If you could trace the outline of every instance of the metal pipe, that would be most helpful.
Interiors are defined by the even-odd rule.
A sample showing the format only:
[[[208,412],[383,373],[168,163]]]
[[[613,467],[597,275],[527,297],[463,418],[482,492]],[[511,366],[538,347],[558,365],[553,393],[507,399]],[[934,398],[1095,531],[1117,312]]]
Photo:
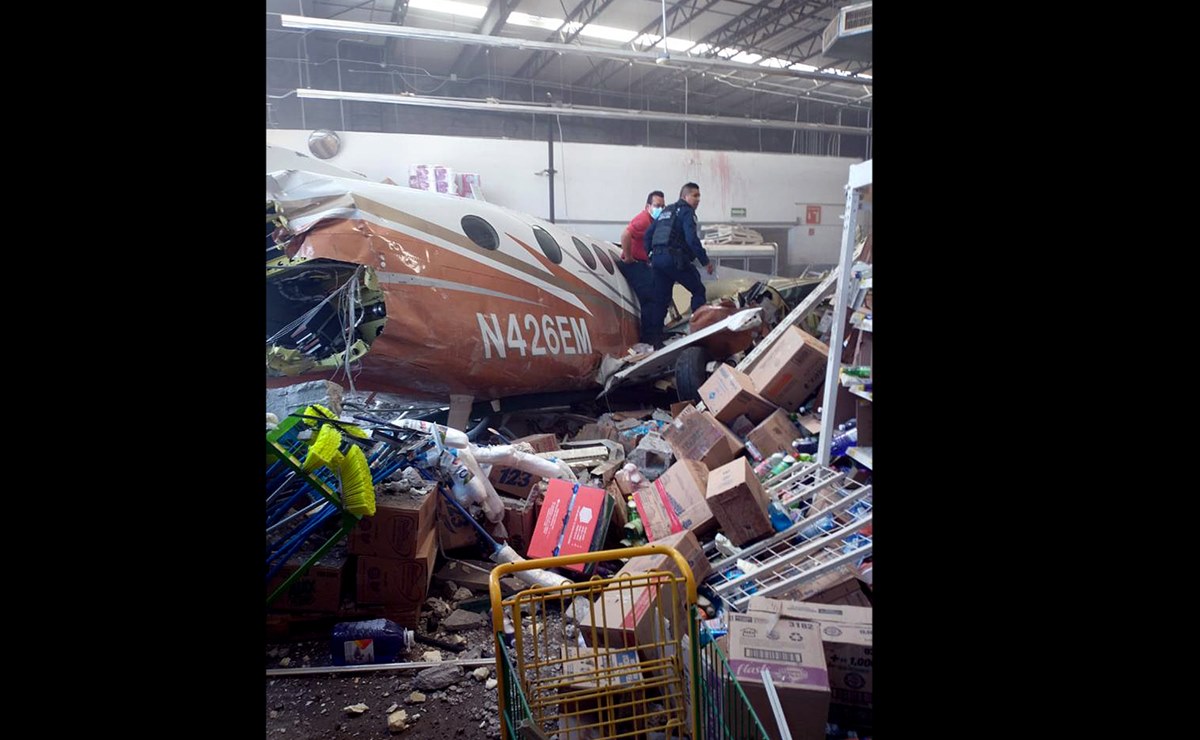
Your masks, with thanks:
[[[675,113],[599,108],[584,106],[546,106],[511,103],[493,103],[484,101],[375,93],[350,92],[313,89],[299,89],[296,94],[301,98],[356,101],[495,112],[546,114],[625,120],[641,120],[677,123],[684,121],[694,124],[720,125],[740,127],[812,131],[857,136],[870,136],[870,128],[801,122],[791,122],[774,119],[760,119],[694,114],[685,116]]]
[[[553,145],[554,141],[553,132],[553,119],[548,120],[548,167],[547,172],[549,179],[549,223],[555,223],[554,195],[554,164]]]
[[[361,673],[388,670],[397,670],[420,669],[445,665],[456,665],[463,667],[495,666],[495,658],[480,658],[478,659],[466,659],[436,662],[407,662],[369,665],[339,666],[311,667],[306,668],[266,669],[266,676],[293,676],[348,673]]]

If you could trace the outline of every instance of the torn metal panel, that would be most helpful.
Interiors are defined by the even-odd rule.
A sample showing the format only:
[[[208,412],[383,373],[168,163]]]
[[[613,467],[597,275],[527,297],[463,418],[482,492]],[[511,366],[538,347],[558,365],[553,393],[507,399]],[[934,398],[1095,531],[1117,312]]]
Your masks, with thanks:
[[[608,378],[605,388],[597,397],[602,397],[615,388],[625,383],[651,379],[670,372],[674,369],[676,359],[686,348],[703,344],[708,337],[723,332],[741,332],[761,326],[761,308],[753,308],[741,311],[684,338],[671,343],[632,366],[618,372]]]

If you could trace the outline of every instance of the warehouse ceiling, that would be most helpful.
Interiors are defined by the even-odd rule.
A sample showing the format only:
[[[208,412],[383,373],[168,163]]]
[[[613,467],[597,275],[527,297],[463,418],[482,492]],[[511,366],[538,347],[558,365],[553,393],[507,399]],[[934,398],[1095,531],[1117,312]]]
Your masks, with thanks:
[[[552,111],[565,139],[776,151],[811,153],[868,157],[872,94],[870,31],[846,43],[823,41],[823,34],[842,7],[864,4],[859,0],[686,0],[665,2],[666,45],[663,49],[664,3],[655,0],[267,0],[267,127],[312,129],[323,127],[354,131],[398,131],[534,138],[546,136],[535,120]],[[507,104],[509,112],[435,108]],[[349,24],[334,30],[302,27],[318,19]],[[516,106],[538,106],[537,117]],[[527,48],[516,48],[516,41],[534,42]]]

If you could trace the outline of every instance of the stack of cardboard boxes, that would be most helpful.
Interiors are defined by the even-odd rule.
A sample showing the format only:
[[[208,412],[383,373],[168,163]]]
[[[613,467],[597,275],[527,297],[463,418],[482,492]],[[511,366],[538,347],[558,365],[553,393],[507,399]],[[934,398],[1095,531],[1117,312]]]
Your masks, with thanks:
[[[727,365],[720,365],[698,390],[706,410],[698,411],[693,405],[671,407],[676,416],[662,434],[678,461],[663,476],[633,492],[650,542],[689,527],[701,537],[717,527],[736,545],[744,546],[770,536],[774,532],[768,513],[768,498],[742,452],[759,461],[777,452],[793,452],[792,441],[803,433],[790,420],[789,413],[817,391],[823,382],[828,353],[828,347],[797,327],[792,327],[754,364],[749,375]]]
[[[376,514],[372,517],[364,517],[350,535],[348,549],[355,558],[355,601],[360,606],[377,607],[380,614],[403,626],[415,628],[431,581],[437,553],[437,528],[435,522],[439,492],[432,490],[424,495],[413,493],[378,496],[376,502]]]
[[[830,719],[848,721],[859,727],[869,726],[873,702],[872,692],[873,636],[872,608],[796,601],[784,601],[760,597],[752,597],[748,606],[749,617],[766,617],[774,625],[774,618],[786,622],[799,620],[816,623],[826,664],[831,706]]]

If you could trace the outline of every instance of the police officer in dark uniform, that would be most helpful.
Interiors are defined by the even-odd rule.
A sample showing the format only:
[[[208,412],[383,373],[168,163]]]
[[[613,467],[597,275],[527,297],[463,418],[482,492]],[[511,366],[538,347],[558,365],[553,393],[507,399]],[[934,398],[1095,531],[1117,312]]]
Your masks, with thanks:
[[[645,325],[653,328],[655,335],[644,340],[658,345],[661,341],[662,330],[674,285],[679,282],[691,293],[691,310],[694,311],[706,303],[706,291],[692,260],[697,259],[712,274],[714,269],[698,236],[698,221],[695,211],[700,200],[699,185],[689,181],[681,188],[679,200],[663,209],[645,232],[644,243],[649,256],[654,279],[653,300],[648,309],[651,313]]]

